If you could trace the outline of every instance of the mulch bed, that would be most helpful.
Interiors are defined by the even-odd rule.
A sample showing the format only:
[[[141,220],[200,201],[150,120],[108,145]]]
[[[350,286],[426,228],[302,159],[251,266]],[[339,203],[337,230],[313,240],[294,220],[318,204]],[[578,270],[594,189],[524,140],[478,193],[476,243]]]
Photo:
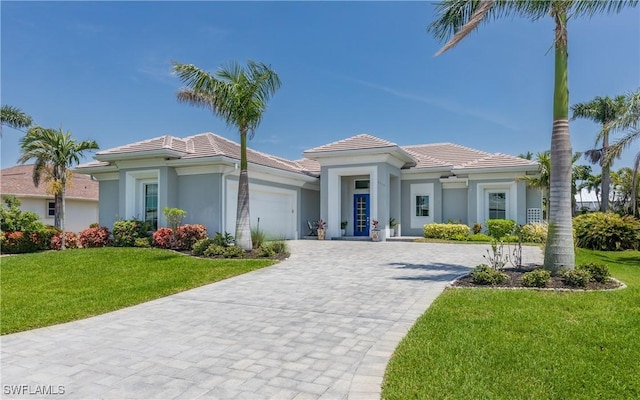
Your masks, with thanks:
[[[589,282],[586,287],[574,287],[565,284],[560,276],[553,276],[545,288],[533,288],[522,286],[522,276],[527,272],[540,268],[540,266],[528,266],[530,267],[510,268],[506,268],[501,271],[510,277],[505,283],[498,285],[481,285],[473,283],[469,274],[454,281],[451,286],[454,287],[468,287],[491,288],[512,288],[541,289],[556,289],[579,290],[610,290],[625,287],[622,283],[614,279],[609,279],[606,283],[593,282]]]

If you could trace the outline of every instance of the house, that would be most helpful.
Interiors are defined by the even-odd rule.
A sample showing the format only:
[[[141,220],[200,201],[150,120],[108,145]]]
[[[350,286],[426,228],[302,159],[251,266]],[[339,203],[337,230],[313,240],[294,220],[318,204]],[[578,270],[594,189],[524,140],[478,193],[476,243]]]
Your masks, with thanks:
[[[1,195],[13,195],[21,201],[21,210],[34,212],[39,216],[43,223],[50,225],[54,224],[55,207],[54,196],[46,192],[47,184],[43,182],[37,187],[33,184],[32,175],[34,165],[20,165],[1,170]],[[65,230],[73,232],[80,232],[99,220],[99,211],[98,198],[99,186],[97,181],[92,180],[89,175],[79,174],[74,174],[71,182],[66,191],[65,212]]]
[[[529,188],[517,177],[538,173],[538,163],[504,154],[489,153],[450,143],[403,146],[369,135],[363,134],[307,150],[301,160],[290,160],[248,149],[251,226],[260,228],[270,235],[283,238],[299,238],[308,234],[308,221],[327,220],[327,237],[339,237],[341,221],[347,221],[347,236],[370,236],[372,221],[377,220],[383,233],[391,217],[400,223],[402,234],[421,236],[424,223],[458,221],[466,224],[483,223],[490,218],[509,218],[521,223],[541,221],[541,191]],[[204,133],[184,138],[163,136],[99,152],[95,156],[96,161],[79,166],[76,170],[93,176],[100,184],[100,224],[110,226],[119,218],[136,218],[146,220],[157,226],[167,226],[161,211],[163,207],[178,207],[188,212],[184,223],[203,223],[210,232],[235,232],[235,226],[240,150],[239,144],[212,133]]]

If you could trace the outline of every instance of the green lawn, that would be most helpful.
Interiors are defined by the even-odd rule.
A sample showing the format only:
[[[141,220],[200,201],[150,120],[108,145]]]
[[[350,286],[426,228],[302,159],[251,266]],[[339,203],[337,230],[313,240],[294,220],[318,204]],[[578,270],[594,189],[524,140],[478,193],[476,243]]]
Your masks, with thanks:
[[[599,252],[580,249],[577,254],[577,263],[603,262],[609,265],[612,275],[628,285],[627,289],[609,292],[552,292],[458,289],[450,289],[441,295],[418,321],[400,344],[387,368],[381,396],[385,399],[627,399],[640,397],[640,252]]]
[[[165,250],[137,248],[109,248],[75,249],[58,252],[52,251],[32,254],[3,257],[0,261],[0,291],[1,307],[0,332],[4,334],[26,330],[84,318],[133,305],[241,274],[273,264],[273,260],[199,259]]]

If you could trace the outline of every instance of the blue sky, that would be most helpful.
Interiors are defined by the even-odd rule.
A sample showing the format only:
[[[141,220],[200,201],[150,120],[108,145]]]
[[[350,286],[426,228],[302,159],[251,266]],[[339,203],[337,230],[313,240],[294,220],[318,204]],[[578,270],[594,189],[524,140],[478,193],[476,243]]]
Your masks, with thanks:
[[[69,130],[78,140],[93,139],[104,149],[167,134],[182,137],[209,131],[237,141],[238,133],[207,111],[177,103],[174,92],[182,85],[171,73],[171,59],[212,71],[232,60],[243,62],[249,59],[270,64],[284,83],[269,105],[250,148],[292,159],[300,158],[303,150],[365,132],[402,145],[442,142],[452,142],[488,151],[512,154],[549,149],[552,121],[553,54],[552,47],[553,24],[550,18],[535,22],[522,19],[503,19],[484,24],[454,49],[435,59],[433,55],[441,45],[425,31],[433,17],[434,3],[430,2],[1,2],[1,100],[30,114],[38,125]],[[571,104],[599,96],[623,94],[640,87],[640,7],[619,14],[569,21],[569,76]],[[585,120],[570,124],[574,151],[591,148],[599,126]],[[2,168],[14,165],[18,157],[20,132],[5,127],[1,144]],[[614,167],[629,166],[636,149],[630,149]]]

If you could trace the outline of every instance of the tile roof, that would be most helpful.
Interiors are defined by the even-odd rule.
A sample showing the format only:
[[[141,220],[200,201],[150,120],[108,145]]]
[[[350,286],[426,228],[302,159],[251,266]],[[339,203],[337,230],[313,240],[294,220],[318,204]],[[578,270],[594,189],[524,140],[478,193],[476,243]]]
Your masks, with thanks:
[[[140,152],[156,151],[164,149],[182,153],[179,158],[184,160],[219,156],[223,156],[240,161],[240,144],[213,133],[208,132],[183,138],[179,138],[167,135],[154,138],[98,152],[95,157],[99,160],[102,155],[116,156],[120,154],[129,154]],[[297,162],[264,153],[248,148],[247,155],[249,163],[265,166],[285,171],[304,174],[315,173],[314,168],[308,162],[303,165]],[[80,166],[80,168],[107,165],[109,164],[94,164],[90,163]]]
[[[44,181],[36,188],[32,180],[33,164],[29,165],[19,165],[1,170],[1,192],[3,195],[8,194],[19,196],[54,197],[46,192],[47,185]],[[89,175],[74,173],[71,185],[67,188],[66,195],[67,199],[81,199],[98,201],[99,186],[97,182],[92,180]]]
[[[499,168],[509,167],[530,166],[537,169],[537,163],[532,161],[513,156],[497,153],[490,153],[451,143],[438,143],[430,144],[405,146],[401,147],[417,159],[416,169],[425,168],[450,167],[454,169]]]
[[[397,144],[388,141],[366,134],[361,134],[311,149],[305,151],[305,153],[314,153],[336,151],[370,149],[392,147],[398,147]]]

